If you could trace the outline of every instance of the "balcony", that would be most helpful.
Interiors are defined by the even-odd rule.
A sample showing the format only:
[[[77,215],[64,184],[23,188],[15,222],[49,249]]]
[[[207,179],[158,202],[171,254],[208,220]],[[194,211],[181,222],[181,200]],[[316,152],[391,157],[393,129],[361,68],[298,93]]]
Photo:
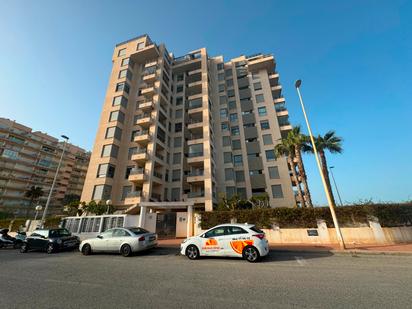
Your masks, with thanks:
[[[193,191],[195,192],[190,192],[187,194],[188,198],[194,198],[203,197],[205,196],[205,192],[203,191]]]
[[[154,95],[155,93],[155,89],[154,85],[150,85],[146,87],[141,89],[140,91],[140,95],[145,96]]]
[[[282,87],[281,85],[278,85],[271,87],[272,94],[272,98],[273,97],[275,98],[280,97],[281,93]]]
[[[141,149],[143,150],[137,151],[131,156],[131,160],[136,162],[139,163],[144,163],[149,160],[149,155],[145,149]]]
[[[276,98],[275,97],[273,102],[276,104],[277,103],[284,103],[285,102],[285,98],[281,96],[282,97]]]
[[[203,182],[204,180],[204,170],[202,169],[195,169],[197,170],[193,170],[187,174],[187,179],[185,180],[189,183]]]
[[[153,171],[153,176],[159,179],[163,180],[163,174],[158,171]]]
[[[151,134],[150,134],[149,130],[144,130],[142,131],[137,133],[134,138],[134,142],[139,143],[141,145],[146,145],[150,142],[151,138]]]
[[[249,70],[253,71],[257,71],[265,69],[266,70],[270,72],[273,72],[275,68],[275,61],[273,55],[264,55],[260,54],[248,59],[248,64]]]
[[[145,47],[138,50],[133,54],[129,57],[136,63],[145,63],[159,57],[160,53],[158,48],[156,44],[153,43]]]
[[[202,81],[194,81],[196,82],[189,83],[186,88],[186,95],[189,96],[198,95],[202,93]]]
[[[129,181],[134,183],[137,184],[143,184],[143,183],[146,179],[144,168],[133,168],[130,172],[128,179]]]
[[[142,127],[146,127],[146,128],[150,126],[151,122],[152,122],[151,113],[144,113],[136,116],[136,120],[135,125],[138,125]]]
[[[202,152],[198,152],[194,153],[190,153],[188,154],[187,163],[190,164],[194,163],[195,164],[199,163],[203,163],[204,159],[204,153]]]
[[[137,109],[141,109],[143,111],[150,111],[154,108],[154,104],[152,100],[147,100],[143,101],[139,101],[138,104]]]
[[[126,197],[125,200],[125,204],[139,204],[141,202],[142,196],[142,192],[140,191],[136,191],[132,192],[129,192]]]
[[[144,69],[142,73],[143,81],[148,82],[152,82],[156,80],[157,76],[157,66],[152,66]]]
[[[203,119],[193,119],[193,118],[189,120],[188,124],[188,128],[189,130],[199,128],[203,128]]]

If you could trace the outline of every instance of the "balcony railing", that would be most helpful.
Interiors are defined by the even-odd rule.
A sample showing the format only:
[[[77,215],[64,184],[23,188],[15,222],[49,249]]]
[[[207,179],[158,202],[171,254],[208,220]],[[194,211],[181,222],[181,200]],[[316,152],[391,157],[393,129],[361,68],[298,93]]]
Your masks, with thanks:
[[[141,136],[149,134],[150,136],[150,133],[148,129],[144,129],[146,130],[143,130],[139,132],[136,133],[135,136]]]
[[[190,177],[195,176],[203,176],[204,174],[204,170],[195,170],[191,171],[186,175]]]
[[[155,171],[153,173],[154,176],[160,179],[163,179],[163,174],[159,172]]]
[[[144,113],[142,114],[136,115],[135,119],[138,120],[145,118],[151,117],[151,113]]]
[[[131,198],[140,197],[142,196],[142,192],[140,190],[138,191],[129,192],[127,195],[127,198]]]
[[[132,170],[131,168],[130,175],[140,175],[145,173],[144,168],[133,168]]]
[[[189,198],[204,197],[205,193],[204,191],[196,191],[194,192],[189,192],[188,195]]]
[[[193,134],[189,136],[189,140],[203,139],[201,138],[203,138],[203,135],[199,134],[201,135],[197,134]]]
[[[196,157],[200,157],[204,155],[204,153],[202,152],[194,152],[192,153],[188,153],[188,157],[191,158]]]
[[[189,119],[188,124],[193,124],[202,123],[203,121],[203,119]]]
[[[189,102],[188,107],[188,109],[193,109],[202,107],[203,103],[202,105],[202,102],[192,102],[194,103]]]

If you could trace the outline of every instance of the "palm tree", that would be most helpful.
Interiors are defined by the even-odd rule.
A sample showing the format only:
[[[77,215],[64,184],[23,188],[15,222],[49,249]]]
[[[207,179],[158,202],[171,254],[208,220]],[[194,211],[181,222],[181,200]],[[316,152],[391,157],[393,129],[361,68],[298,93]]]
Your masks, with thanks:
[[[315,143],[320,159],[322,167],[322,171],[325,178],[327,189],[331,197],[332,203],[334,207],[336,206],[330,181],[327,163],[325,152],[327,150],[331,153],[342,153],[343,150],[342,145],[343,138],[336,136],[335,131],[330,130],[323,136],[319,135],[314,139]],[[307,145],[307,150],[313,153],[313,147],[309,142]]]
[[[25,197],[30,198],[30,203],[27,209],[26,210],[26,218],[28,217],[29,211],[32,207],[34,202],[38,200],[44,193],[41,187],[35,186],[31,186],[31,188],[25,192]]]
[[[296,185],[297,189],[298,197],[302,207],[306,206],[305,205],[303,197],[303,193],[300,184],[296,171],[295,162],[295,151],[294,147],[290,142],[288,139],[282,139],[280,143],[275,146],[275,155],[276,157],[280,157],[285,156],[290,166],[292,173],[292,178],[294,181]]]
[[[302,156],[302,151],[305,152],[308,150],[307,147],[308,137],[301,133],[301,129],[300,126],[294,126],[291,131],[288,132],[287,138],[294,147],[295,152],[295,156],[297,160],[297,165],[299,173],[301,177],[304,188],[304,195],[306,207],[313,207],[309,188],[308,186],[307,177],[304,166]]]

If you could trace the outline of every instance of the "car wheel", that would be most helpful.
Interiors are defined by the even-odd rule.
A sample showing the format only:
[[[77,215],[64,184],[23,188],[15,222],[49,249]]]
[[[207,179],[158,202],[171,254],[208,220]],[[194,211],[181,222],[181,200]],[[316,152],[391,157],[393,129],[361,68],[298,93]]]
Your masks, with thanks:
[[[20,248],[20,252],[23,253],[24,253],[28,252],[28,248],[29,249],[27,244],[23,244]]]
[[[120,250],[121,254],[125,257],[127,257],[131,255],[132,251],[130,245],[126,244],[122,246]]]
[[[84,244],[81,251],[83,255],[90,255],[92,254],[92,250],[90,245],[88,244]]]
[[[49,243],[47,246],[46,251],[48,254],[52,254],[54,251],[54,249],[53,244]]]
[[[194,260],[198,258],[200,256],[198,248],[194,245],[189,245],[186,250],[186,255],[189,259]]]
[[[245,259],[249,262],[253,263],[258,261],[260,257],[259,251],[258,251],[256,247],[250,246],[246,246],[243,250],[242,257]]]
[[[16,249],[17,249],[21,248],[22,244],[22,242],[18,241],[19,242],[15,242],[13,245],[13,248]]]

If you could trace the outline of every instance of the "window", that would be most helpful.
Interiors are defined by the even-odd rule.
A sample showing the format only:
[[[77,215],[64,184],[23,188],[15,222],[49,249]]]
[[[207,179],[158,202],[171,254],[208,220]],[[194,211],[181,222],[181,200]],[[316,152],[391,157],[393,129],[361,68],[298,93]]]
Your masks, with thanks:
[[[193,144],[195,145],[190,145],[188,149],[188,156],[190,157],[194,157],[203,156],[203,144]]]
[[[267,121],[261,121],[260,124],[262,130],[265,130],[270,129],[269,122],[270,121],[265,120]]]
[[[243,166],[242,155],[234,155],[233,158],[234,166]]]
[[[175,131],[173,132],[181,132],[182,130],[182,123],[176,123],[175,126]]]
[[[218,227],[205,233],[205,237],[207,238],[223,236],[226,235],[226,227]]]
[[[174,140],[174,145],[175,149],[177,147],[181,147],[182,145],[182,138],[180,137],[175,137]]]
[[[121,237],[132,236],[129,233],[122,229],[114,229],[113,233],[113,237]]]
[[[252,72],[252,78],[255,79],[259,79],[259,73],[257,72]]]
[[[106,200],[110,199],[112,187],[109,185],[95,185],[94,188],[92,198],[94,200]]]
[[[180,164],[181,160],[181,154],[180,152],[178,153],[174,153],[173,156],[173,164]]]
[[[183,85],[179,85],[178,87],[177,85],[176,92],[177,93],[179,93],[183,91]]]
[[[221,123],[221,130],[224,131],[228,131],[229,130],[229,126],[228,123]]]
[[[230,146],[231,144],[231,140],[229,136],[223,136],[222,141],[223,146]]]
[[[242,171],[236,171],[236,182],[244,182],[245,180],[244,172]]]
[[[236,109],[236,101],[230,101],[228,104],[229,110]]]
[[[119,79],[122,78],[126,77],[127,73],[128,70],[126,68],[125,70],[121,70],[119,73],[118,77]]]
[[[130,60],[130,58],[126,58],[122,60],[121,65],[121,66],[125,66],[129,64]]]
[[[178,74],[176,78],[177,81],[183,81],[184,79],[184,75],[182,74]]]
[[[145,46],[145,42],[141,42],[137,44],[137,50],[143,49]]]
[[[98,168],[97,177],[98,178],[103,178],[105,177],[112,178],[114,177],[115,167],[114,165],[108,164],[99,164]]]
[[[222,105],[227,103],[227,99],[226,96],[220,96],[219,99],[219,104]]]
[[[233,79],[228,79],[226,82],[227,87],[229,88],[233,86]]]
[[[231,127],[231,135],[234,136],[240,135],[239,127],[237,126],[233,126],[235,127]]]
[[[102,149],[101,157],[112,157],[117,158],[119,148],[118,146],[113,144],[108,144],[110,145],[104,145]]]
[[[266,134],[264,135],[263,136],[263,141],[264,145],[271,145],[273,144],[271,134]]]
[[[234,170],[231,168],[226,168],[225,171],[225,181],[233,180],[234,178]]]
[[[224,163],[231,163],[232,161],[232,153],[230,152],[224,152]]]
[[[220,117],[223,118],[227,118],[228,116],[228,110],[226,108],[222,108],[221,110],[220,108]]]
[[[220,92],[224,92],[225,90],[225,85],[223,84],[219,84],[218,87],[218,91]]]
[[[260,94],[256,95],[256,102],[259,103],[263,103],[264,101],[264,96],[263,94]]]
[[[176,100],[176,106],[179,106],[183,104],[183,97],[177,97]]]
[[[276,166],[272,167],[270,167],[268,168],[269,172],[269,178],[272,179],[280,179],[279,170],[278,172],[278,167]]]
[[[105,138],[107,139],[111,138],[115,138],[119,140],[121,139],[122,131],[120,128],[116,127],[109,127],[108,129],[107,127]]]
[[[227,69],[229,70],[225,70],[225,76],[228,77],[232,76],[232,69]]]
[[[254,90],[257,91],[262,89],[262,86],[260,82],[256,82],[258,83],[254,83]]]
[[[174,201],[179,201],[180,199],[180,188],[172,188],[171,193],[171,200]]]
[[[121,91],[125,91],[123,92],[129,93],[130,88],[128,84],[125,82],[121,82],[116,85],[116,92]]]
[[[224,73],[219,73],[218,76],[218,81],[224,81],[225,78]]]
[[[127,99],[125,97],[121,96],[118,96],[113,98],[112,106],[116,106],[120,105],[124,107],[125,109],[127,106]]]
[[[118,52],[118,56],[121,57],[119,56],[124,56],[126,53],[126,48],[122,49],[121,48]]]
[[[175,169],[177,170],[173,170],[172,173],[172,179],[173,183],[175,181],[180,181],[181,177],[181,170],[179,169]]]
[[[273,185],[271,186],[272,192],[273,199],[274,198],[283,198],[283,193],[281,185]]]
[[[4,149],[3,154],[2,152],[2,156],[8,158],[13,159],[17,159],[18,157],[18,153],[19,152],[8,149]]]
[[[266,107],[259,107],[258,109],[258,113],[260,117],[268,115],[267,114],[267,112]]]
[[[276,160],[276,158],[274,150],[267,150],[265,151],[266,155],[266,159],[267,161]]]
[[[125,114],[123,112],[119,111],[114,111],[110,113],[110,117],[109,120],[110,122],[114,121],[118,121],[122,123],[124,122]]]
[[[217,66],[217,70],[223,70],[224,68],[224,64],[222,63],[218,63]]]
[[[131,171],[134,167],[135,166],[129,166],[127,167],[126,168],[125,175],[125,179],[128,179],[129,176]]]
[[[121,200],[125,200],[125,199],[132,190],[132,186],[124,186],[122,189],[122,193]]]
[[[237,150],[241,149],[241,144],[240,140],[233,140],[232,143],[232,148],[233,150]]]
[[[175,118],[178,119],[182,118],[183,114],[183,110],[181,109],[177,110],[175,112]]]
[[[234,196],[236,192],[236,188],[234,187],[229,186],[231,187],[226,187],[226,197],[229,198],[233,197],[233,194]]]
[[[230,118],[229,118],[231,122],[236,122],[238,121],[238,117],[237,113],[232,113],[231,115],[230,113]]]
[[[227,91],[227,96],[230,97],[234,97],[235,95],[235,93],[233,89],[231,89]]]

